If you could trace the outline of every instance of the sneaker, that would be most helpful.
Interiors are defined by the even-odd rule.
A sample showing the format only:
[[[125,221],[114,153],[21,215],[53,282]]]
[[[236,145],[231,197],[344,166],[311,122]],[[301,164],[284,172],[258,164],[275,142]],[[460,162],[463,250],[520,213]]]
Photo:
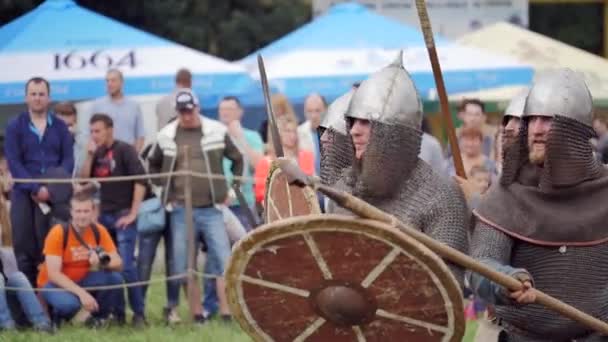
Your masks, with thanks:
[[[167,324],[170,325],[181,323],[181,318],[180,318],[176,308],[163,308],[163,316]]]
[[[103,328],[106,324],[106,320],[99,318],[91,316],[85,321],[85,325],[87,328],[94,329],[98,329]]]
[[[197,314],[199,315],[195,315],[193,319],[193,322],[198,325],[202,325],[206,323],[207,320],[206,319],[203,314]]]
[[[137,329],[140,329],[146,327],[147,323],[147,322],[144,316],[142,315],[134,315],[132,318],[132,326]]]
[[[119,327],[123,327],[127,324],[126,321],[126,317],[123,315],[118,315],[112,314],[112,315],[109,320],[110,325]]]
[[[41,333],[54,334],[56,331],[55,327],[49,323],[50,324],[42,324],[34,326],[33,329],[34,332]]]

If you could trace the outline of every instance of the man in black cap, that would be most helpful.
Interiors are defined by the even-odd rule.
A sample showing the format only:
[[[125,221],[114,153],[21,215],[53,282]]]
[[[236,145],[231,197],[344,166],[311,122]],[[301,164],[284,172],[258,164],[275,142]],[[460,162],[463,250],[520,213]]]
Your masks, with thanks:
[[[223,176],[223,157],[232,160],[231,170],[233,174],[242,174],[244,165],[242,156],[230,137],[225,126],[218,121],[209,119],[200,115],[198,100],[191,90],[185,89],[176,93],[176,109],[179,114],[178,119],[170,123],[159,131],[156,142],[149,156],[149,168],[151,173],[186,170],[186,157],[189,163],[189,170],[203,173]],[[194,223],[197,241],[203,239],[207,246],[206,273],[218,276],[216,284],[221,316],[226,319],[230,318],[225,292],[223,274],[230,252],[230,246],[223,219],[223,213],[214,205],[226,202],[228,194],[227,182],[222,178],[209,178],[193,177],[191,185]],[[162,199],[164,204],[170,212],[170,223],[172,247],[173,274],[181,274],[186,272],[187,260],[187,237],[184,196],[184,177],[169,177],[158,180],[163,188]],[[178,304],[179,293],[169,293],[168,300],[169,311],[174,311]],[[199,307],[200,313],[195,314],[195,320],[201,323],[205,320]],[[185,157],[182,152],[184,146],[189,146],[189,156]],[[183,279],[178,279],[176,283],[183,283]]]

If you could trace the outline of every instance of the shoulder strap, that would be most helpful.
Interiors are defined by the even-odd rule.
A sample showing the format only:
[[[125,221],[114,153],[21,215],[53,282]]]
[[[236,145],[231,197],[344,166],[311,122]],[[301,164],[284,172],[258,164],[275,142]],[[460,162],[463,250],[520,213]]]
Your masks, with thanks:
[[[67,245],[69,233],[69,227],[67,224],[63,223],[61,223],[61,225],[63,232],[63,247],[62,249],[64,252],[67,246]]]
[[[65,250],[67,246],[68,239],[69,233],[71,226],[63,223],[61,224],[63,231],[64,235],[63,236],[63,250]],[[94,223],[93,223],[91,227],[93,231],[94,236],[96,245],[99,246],[100,238],[100,234],[98,226]],[[74,235],[81,245],[90,249],[90,246],[88,246],[79,233],[72,228],[71,230],[74,232]]]
[[[98,226],[94,223],[93,222],[91,228],[92,228],[95,240],[96,245],[99,246],[100,240],[100,234]]]

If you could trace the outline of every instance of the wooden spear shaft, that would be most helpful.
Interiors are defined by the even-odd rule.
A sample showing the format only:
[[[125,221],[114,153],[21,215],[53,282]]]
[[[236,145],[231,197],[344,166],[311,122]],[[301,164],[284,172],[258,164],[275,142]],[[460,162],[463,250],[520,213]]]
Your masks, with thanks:
[[[512,291],[520,290],[522,286],[521,281],[497,271],[461,252],[437,241],[420,231],[416,230],[383,211],[354,196],[321,184],[313,184],[317,189],[332,199],[339,205],[362,217],[385,222],[397,227],[445,259],[481,275]],[[603,334],[608,334],[608,324],[534,288],[536,292],[536,302],[567,317]]]
[[[446,129],[449,143],[451,147],[454,164],[456,173],[459,177],[466,178],[466,174],[464,168],[453,121],[451,116],[447,94],[437,53],[435,46],[431,24],[428,15],[425,0],[416,0],[415,2],[421,27],[430,61],[438,95],[440,102],[441,112],[444,119]]]
[[[185,217],[187,232],[187,256],[188,254],[187,265],[189,273],[187,279],[187,296],[191,317],[202,313],[201,306],[201,292],[197,277],[194,271],[196,268],[196,257],[197,253],[196,248],[196,237],[194,225],[192,194],[192,180],[190,160],[190,147],[187,145],[180,150],[184,159],[184,169],[189,173],[185,175],[184,188],[184,195]]]

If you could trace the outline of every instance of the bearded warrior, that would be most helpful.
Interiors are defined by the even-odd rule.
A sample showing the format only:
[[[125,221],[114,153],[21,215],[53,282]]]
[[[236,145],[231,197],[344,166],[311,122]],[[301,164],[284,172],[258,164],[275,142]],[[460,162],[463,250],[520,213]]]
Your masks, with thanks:
[[[466,253],[468,249],[468,211],[464,197],[456,184],[436,174],[427,163],[418,158],[421,142],[422,104],[411,77],[403,67],[401,55],[390,65],[375,73],[362,83],[353,95],[349,108],[345,115],[346,125],[354,147],[348,152],[354,164],[346,170],[336,186],[395,216],[400,220],[413,226],[432,237],[454,248]],[[463,282],[463,274],[462,270],[448,263],[458,281]],[[344,212],[342,208],[335,212]]]
[[[526,101],[530,89],[524,89],[515,96],[510,102],[505,111],[502,122],[503,131],[503,135],[502,137],[504,145],[509,145],[514,142],[516,142],[519,136],[521,117],[522,117]]]
[[[499,271],[519,279],[523,285],[522,290],[510,292],[478,274],[469,274],[468,279],[472,288],[478,295],[496,308],[495,330],[502,330],[497,337],[499,341],[605,341],[606,337],[595,336],[587,327],[534,303],[536,288],[604,321],[608,320],[608,269],[605,264],[608,257],[608,205],[608,176],[606,170],[594,159],[590,139],[594,134],[592,126],[592,99],[584,80],[568,68],[539,77],[533,84],[526,101],[518,140],[505,148],[505,163],[500,182],[492,186],[474,213],[475,224],[472,242],[472,256]]]

